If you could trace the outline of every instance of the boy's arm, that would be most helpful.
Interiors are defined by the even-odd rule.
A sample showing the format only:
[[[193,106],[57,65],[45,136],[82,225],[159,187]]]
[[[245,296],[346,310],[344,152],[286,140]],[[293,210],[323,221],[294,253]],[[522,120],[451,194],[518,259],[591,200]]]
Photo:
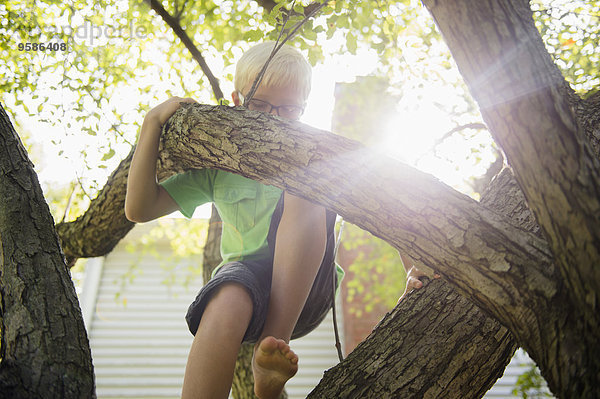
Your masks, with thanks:
[[[158,149],[162,126],[177,109],[181,102],[196,102],[190,98],[173,97],[154,108],[150,110],[144,119],[138,141],[131,164],[128,179],[125,203],[125,216],[132,222],[146,222],[180,209],[177,204],[162,186],[158,185],[156,174],[156,164],[158,156]]]

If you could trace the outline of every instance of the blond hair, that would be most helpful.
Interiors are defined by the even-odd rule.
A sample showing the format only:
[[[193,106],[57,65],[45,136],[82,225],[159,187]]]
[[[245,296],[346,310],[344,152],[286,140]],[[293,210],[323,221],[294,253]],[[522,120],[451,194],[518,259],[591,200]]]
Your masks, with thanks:
[[[311,86],[311,67],[301,53],[291,46],[285,45],[280,48],[271,60],[263,77],[261,84],[267,87],[289,87],[300,92],[305,102],[309,94]],[[255,79],[269,57],[275,44],[274,42],[265,42],[252,47],[243,54],[236,66],[234,85],[236,91],[246,96],[246,93],[241,90],[249,90]]]

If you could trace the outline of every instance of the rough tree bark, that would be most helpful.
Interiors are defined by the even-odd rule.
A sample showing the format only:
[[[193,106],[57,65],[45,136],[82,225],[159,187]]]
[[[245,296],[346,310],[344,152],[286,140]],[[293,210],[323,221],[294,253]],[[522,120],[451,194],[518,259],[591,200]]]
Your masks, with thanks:
[[[203,251],[203,261],[202,270],[203,280],[205,284],[209,281],[214,270],[222,260],[220,250],[222,226],[222,222],[215,206],[213,204],[211,211],[211,216],[209,220],[209,223],[206,242]]]
[[[0,347],[0,398],[86,398],[95,397],[94,378],[89,345],[77,296],[54,229],[54,224],[31,163],[4,109],[0,106],[0,327],[2,333]]]
[[[461,296],[448,284],[440,280],[426,281],[422,289],[414,295],[409,295],[382,320],[366,340],[361,343],[343,362],[326,372],[322,380],[307,398],[481,398],[502,374],[516,347],[516,343],[507,329],[493,319],[488,317],[471,302]],[[459,357],[459,362],[448,361]]]

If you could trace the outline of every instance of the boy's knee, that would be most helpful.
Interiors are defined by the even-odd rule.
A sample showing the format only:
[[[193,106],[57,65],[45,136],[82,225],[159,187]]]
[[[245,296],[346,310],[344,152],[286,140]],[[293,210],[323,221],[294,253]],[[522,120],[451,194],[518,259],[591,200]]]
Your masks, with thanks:
[[[221,334],[226,331],[232,334],[241,334],[240,339],[242,339],[245,331],[250,323],[253,312],[253,304],[250,295],[242,285],[238,283],[224,283],[213,290],[201,314],[197,314],[187,317],[191,332],[197,337],[199,331],[219,331]],[[198,323],[195,329],[193,328],[195,323]]]
[[[252,300],[248,291],[243,285],[235,282],[229,282],[221,285],[214,293],[209,301],[208,306],[216,306],[220,308],[226,308],[236,310],[236,309],[243,310],[247,309],[249,307],[251,311],[253,306]]]

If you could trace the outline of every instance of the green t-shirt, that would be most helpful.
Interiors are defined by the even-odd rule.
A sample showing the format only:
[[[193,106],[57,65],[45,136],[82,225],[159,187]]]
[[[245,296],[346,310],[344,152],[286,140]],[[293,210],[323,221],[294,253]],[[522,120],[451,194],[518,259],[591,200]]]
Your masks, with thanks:
[[[219,266],[233,261],[262,259],[270,257],[267,238],[273,213],[283,191],[276,187],[262,184],[239,175],[215,169],[195,169],[171,177],[161,184],[178,205],[182,214],[187,217],[191,217],[196,207],[208,202],[214,202],[223,222],[223,228],[221,242],[221,255],[223,260]]]

